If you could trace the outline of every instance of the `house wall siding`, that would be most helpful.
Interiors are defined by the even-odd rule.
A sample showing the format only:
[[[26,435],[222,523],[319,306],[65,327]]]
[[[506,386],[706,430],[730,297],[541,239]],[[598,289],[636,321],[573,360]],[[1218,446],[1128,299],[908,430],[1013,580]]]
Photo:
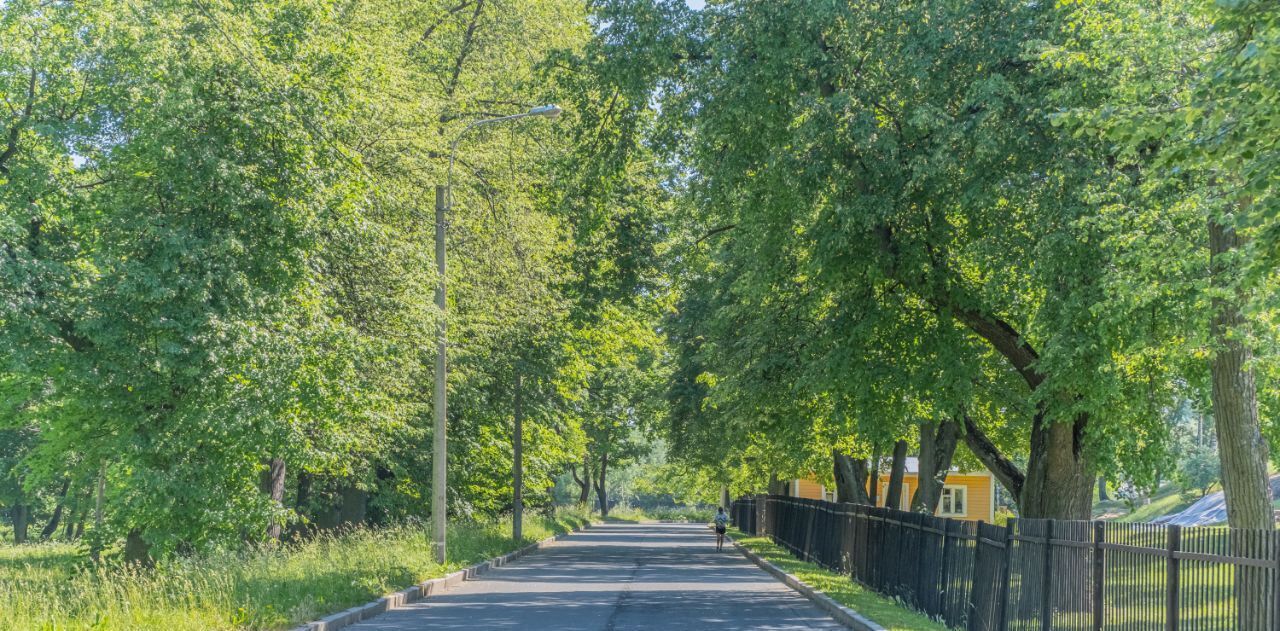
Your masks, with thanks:
[[[948,486],[964,486],[967,490],[967,505],[965,515],[954,518],[972,521],[994,521],[994,486],[992,477],[985,473],[950,473],[944,484]],[[823,499],[824,487],[813,478],[792,481],[791,490],[793,496],[810,499]],[[911,495],[918,487],[918,474],[907,473],[904,477],[904,487],[903,504],[909,506]],[[882,478],[878,504],[883,505],[888,481]]]
[[[944,484],[948,486],[964,486],[967,490],[967,498],[968,504],[965,515],[957,518],[974,521],[981,520],[990,522],[993,518],[993,502],[991,480],[989,475],[953,474],[948,476]]]
[[[817,482],[811,479],[803,479],[798,481],[796,486],[798,490],[797,497],[812,499],[823,499],[823,486]]]

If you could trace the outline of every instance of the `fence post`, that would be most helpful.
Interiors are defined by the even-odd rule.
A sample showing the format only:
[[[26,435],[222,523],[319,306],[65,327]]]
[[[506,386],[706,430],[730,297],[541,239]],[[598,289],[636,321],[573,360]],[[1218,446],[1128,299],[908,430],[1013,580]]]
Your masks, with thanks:
[[[1053,572],[1052,561],[1053,557],[1052,550],[1052,542],[1054,531],[1054,520],[1045,520],[1045,545],[1042,588],[1041,631],[1052,631],[1052,602]]]
[[[999,618],[999,631],[1007,631],[1009,624],[1008,615],[1012,560],[1013,558],[1014,528],[1017,520],[1011,519],[1006,523],[1005,542],[1005,557],[1001,575],[999,604],[1000,608]]]
[[[810,503],[803,504],[806,509],[806,516],[805,535],[803,547],[804,552],[803,557],[805,561],[814,562],[820,565],[820,560],[815,562],[813,553],[814,544],[814,535],[817,528],[819,516],[819,508],[816,504]]]
[[[1272,601],[1271,624],[1272,629],[1280,630],[1280,531],[1276,532],[1272,532],[1272,542],[1271,551],[1275,558],[1272,559],[1273,563],[1274,573],[1272,584],[1273,588]]]
[[[952,546],[950,534],[952,519],[943,519],[943,542],[942,551],[940,583],[938,591],[940,595],[940,608],[941,617],[946,621],[948,610],[948,596],[949,586],[948,575],[950,550]]]
[[[1276,631],[1280,631],[1280,531],[1275,532],[1271,532],[1271,553],[1275,558],[1271,558],[1272,565],[1275,569],[1275,576],[1271,576],[1271,628],[1275,628]]]
[[[1102,545],[1105,540],[1105,526],[1103,522],[1094,522],[1093,569],[1093,630],[1102,631],[1104,623],[1104,605],[1103,601],[1105,580],[1105,553]]]
[[[765,495],[761,494],[756,496],[755,515],[755,520],[754,524],[756,530],[753,534],[759,537],[763,532],[764,526],[764,522],[767,499]]]
[[[1179,564],[1176,554],[1180,549],[1181,530],[1180,526],[1170,525],[1167,531],[1167,565],[1166,588],[1166,631],[1176,631],[1179,627],[1179,601],[1180,587]]]

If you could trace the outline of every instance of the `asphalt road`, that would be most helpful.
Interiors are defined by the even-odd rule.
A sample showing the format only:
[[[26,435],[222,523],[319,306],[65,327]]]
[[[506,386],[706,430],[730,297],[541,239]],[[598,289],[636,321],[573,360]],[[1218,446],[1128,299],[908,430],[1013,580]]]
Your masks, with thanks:
[[[722,553],[715,550],[713,534],[702,524],[605,524],[565,538],[508,566],[499,568],[428,599],[347,628],[363,631],[452,630],[585,630],[596,631],[710,629],[796,630],[803,629],[843,629],[825,613],[755,566],[728,545]]]

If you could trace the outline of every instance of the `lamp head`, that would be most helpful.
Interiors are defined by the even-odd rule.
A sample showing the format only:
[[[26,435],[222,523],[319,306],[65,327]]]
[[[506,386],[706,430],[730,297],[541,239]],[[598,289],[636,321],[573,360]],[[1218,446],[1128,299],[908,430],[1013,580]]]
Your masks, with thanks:
[[[562,112],[561,108],[553,104],[548,104],[529,109],[528,115],[533,116],[541,116],[556,119]]]

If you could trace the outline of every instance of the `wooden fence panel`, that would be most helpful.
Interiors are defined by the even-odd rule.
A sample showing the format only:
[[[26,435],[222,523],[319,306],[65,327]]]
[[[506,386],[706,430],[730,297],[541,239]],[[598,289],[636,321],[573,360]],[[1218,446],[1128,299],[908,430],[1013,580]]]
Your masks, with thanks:
[[[1004,614],[1008,588],[1008,543],[1009,529],[990,524],[978,523],[974,529],[974,556],[972,580],[969,590],[966,615],[968,631],[999,631],[1003,629]]]

